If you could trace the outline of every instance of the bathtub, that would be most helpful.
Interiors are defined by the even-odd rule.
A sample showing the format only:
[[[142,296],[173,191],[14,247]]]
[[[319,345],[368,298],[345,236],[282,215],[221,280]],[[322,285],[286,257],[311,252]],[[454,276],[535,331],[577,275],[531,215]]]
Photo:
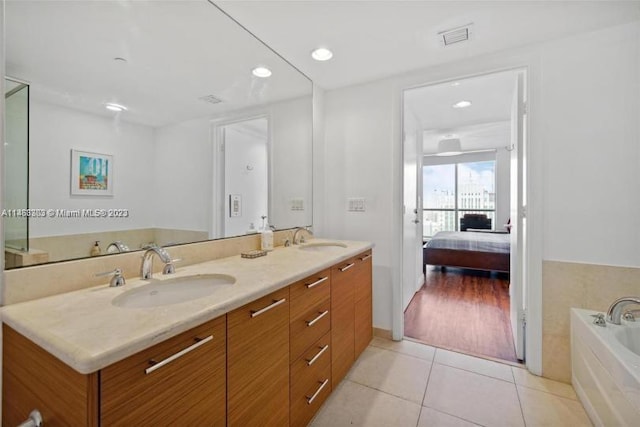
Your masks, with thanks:
[[[640,426],[640,319],[636,322],[622,322],[622,326],[607,323],[606,327],[593,325],[593,315],[598,312],[572,308],[571,313],[571,340],[572,382],[577,394],[592,422],[597,426]]]

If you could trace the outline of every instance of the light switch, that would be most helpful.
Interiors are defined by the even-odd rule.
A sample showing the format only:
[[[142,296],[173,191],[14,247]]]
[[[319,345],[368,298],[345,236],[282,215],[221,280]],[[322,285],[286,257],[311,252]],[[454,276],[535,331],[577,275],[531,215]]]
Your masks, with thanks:
[[[365,199],[363,198],[349,198],[348,201],[348,211],[353,212],[365,212],[366,210],[366,206]]]

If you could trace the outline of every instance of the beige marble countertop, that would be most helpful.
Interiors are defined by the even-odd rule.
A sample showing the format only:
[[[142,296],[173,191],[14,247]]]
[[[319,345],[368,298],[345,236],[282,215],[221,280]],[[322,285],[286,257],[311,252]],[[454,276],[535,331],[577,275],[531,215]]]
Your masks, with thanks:
[[[244,259],[239,255],[184,267],[177,266],[175,275],[155,274],[152,280],[164,280],[199,274],[227,274],[236,277],[236,283],[220,290],[210,296],[185,302],[149,308],[124,308],[113,305],[112,300],[123,293],[146,284],[150,280],[129,279],[123,287],[111,287],[104,285],[12,305],[2,308],[2,321],[49,352],[80,373],[85,374],[94,372],[158,343],[226,313],[245,304],[373,247],[370,242],[340,241],[348,247],[329,247],[322,251],[312,251],[300,250],[299,246],[278,247],[266,256],[254,259]],[[308,242],[324,242],[322,238]]]

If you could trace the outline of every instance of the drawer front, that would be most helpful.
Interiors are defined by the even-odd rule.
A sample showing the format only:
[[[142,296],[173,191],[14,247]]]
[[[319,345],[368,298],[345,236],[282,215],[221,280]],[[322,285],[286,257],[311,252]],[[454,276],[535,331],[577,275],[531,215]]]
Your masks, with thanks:
[[[330,285],[331,283],[330,268],[322,271],[290,285],[291,307],[291,315],[293,319],[301,313],[306,312],[311,307],[330,296]]]
[[[355,276],[355,258],[333,267],[331,273],[332,286],[331,291],[331,329],[332,353],[332,383],[334,388],[343,379],[353,363],[355,354],[355,341],[354,332],[355,321],[354,306],[355,302],[354,297],[355,293],[353,280]]]
[[[296,390],[301,391],[300,388],[307,389],[311,382],[315,382],[318,378],[315,378],[325,365],[330,365],[331,361],[331,335],[328,331],[327,333],[310,346],[302,355],[291,364],[290,370],[292,391]]]
[[[123,425],[155,425],[159,426],[200,424],[222,426],[226,425],[226,377],[225,373],[226,359],[226,318],[223,316],[177,336],[112,365],[100,371],[100,417],[102,426]]]
[[[331,324],[330,299],[327,296],[325,300],[320,302],[305,313],[303,313],[296,318],[291,320],[290,329],[290,361],[293,362],[311,345],[330,330]]]
[[[287,426],[289,421],[289,288],[287,287],[244,306],[228,314],[228,401],[227,406],[228,426]]]
[[[291,385],[291,421],[290,426],[306,426],[320,408],[331,392],[331,367],[330,358],[328,354],[331,350],[330,347],[314,361],[313,365],[309,366],[307,360],[313,360],[314,355],[317,355],[321,348],[319,344],[306,353],[292,365]],[[317,343],[326,343],[329,345],[329,333],[328,335]]]

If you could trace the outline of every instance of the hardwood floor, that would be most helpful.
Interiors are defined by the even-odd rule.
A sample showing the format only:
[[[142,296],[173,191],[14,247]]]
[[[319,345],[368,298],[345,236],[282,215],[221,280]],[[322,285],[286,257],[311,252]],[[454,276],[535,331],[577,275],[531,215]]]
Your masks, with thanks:
[[[442,269],[428,265],[426,271],[426,283],[414,296],[404,313],[405,336],[412,338],[433,346],[440,347],[480,356],[485,356],[517,363],[514,347],[509,316],[509,283],[506,275],[479,271],[453,268]]]

